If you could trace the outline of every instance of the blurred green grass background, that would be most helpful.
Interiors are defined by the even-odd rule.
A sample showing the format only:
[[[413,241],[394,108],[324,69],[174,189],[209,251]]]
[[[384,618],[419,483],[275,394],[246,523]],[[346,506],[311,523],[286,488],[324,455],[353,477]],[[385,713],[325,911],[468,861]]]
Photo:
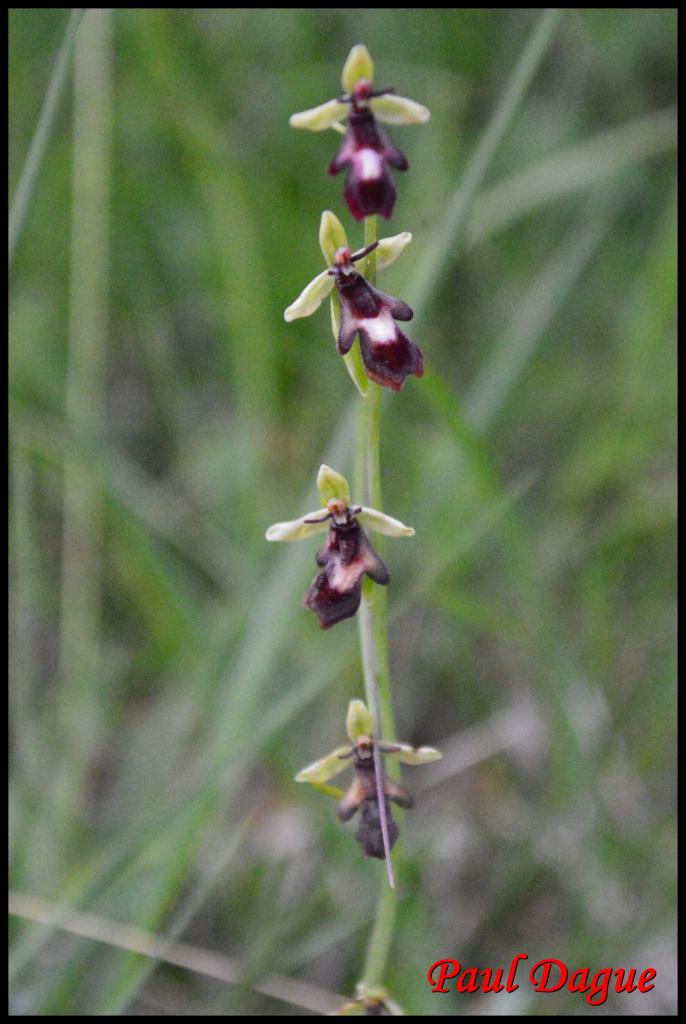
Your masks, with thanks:
[[[366,861],[324,797],[292,781],[299,768],[343,741],[345,708],[363,689],[353,620],[323,634],[299,602],[314,572],[314,542],[280,548],[263,542],[266,525],[312,508],[319,462],[351,470],[356,395],[332,342],[327,311],[287,326],[282,311],[321,267],[316,231],[325,207],[341,215],[354,245],[363,240],[326,168],[338,138],[288,130],[288,115],[337,95],[343,59],[362,40],[376,59],[377,80],[431,107],[429,125],[389,130],[410,160],[387,235],[410,229],[415,241],[380,284],[416,307],[411,333],[424,350],[427,374],[384,400],[382,466],[386,509],[417,528],[415,541],[389,544],[392,666],[399,736],[443,748],[444,761],[406,775],[418,804],[404,819],[399,912],[387,987],[409,1014],[593,1013],[578,994],[433,997],[425,983],[426,968],[442,956],[480,967],[506,965],[516,951],[592,967],[652,964],[659,980],[651,996],[610,996],[607,1012],[675,1012],[675,176],[676,10],[669,9],[565,9],[533,81],[516,104],[458,229],[447,222],[519,59],[540,18],[539,11],[482,9],[117,10],[110,15],[83,14],[10,271],[11,890],[11,1011],[14,1015],[320,1013],[352,990],[361,970],[383,866]],[[10,13],[10,197],[16,192],[70,16],[66,9],[12,9]],[[168,948],[126,953],[120,925],[132,925],[194,946],[196,970],[168,964]],[[43,901],[98,916],[103,942],[35,921]]]

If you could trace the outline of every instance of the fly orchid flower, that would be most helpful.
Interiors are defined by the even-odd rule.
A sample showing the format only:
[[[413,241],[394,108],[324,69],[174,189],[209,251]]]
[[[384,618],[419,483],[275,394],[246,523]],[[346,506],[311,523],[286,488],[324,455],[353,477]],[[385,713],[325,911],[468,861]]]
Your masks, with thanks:
[[[286,322],[313,314],[335,287],[338,302],[332,311],[338,352],[346,358],[357,335],[360,343],[360,352],[366,376],[380,385],[397,392],[401,390],[408,375],[422,376],[424,370],[422,353],[418,346],[398,328],[396,321],[408,321],[414,316],[409,304],[377,290],[353,265],[375,251],[377,270],[383,269],[395,261],[412,239],[409,232],[383,239],[355,253],[351,253],[343,226],[332,212],[323,211],[320,227],[320,244],[329,268],[318,275],[307,285],[301,294],[284,312]],[[345,361],[356,383],[360,387],[352,363]]]
[[[322,571],[316,576],[304,597],[303,604],[317,614],[322,628],[326,629],[343,620],[355,615],[360,605],[364,575],[381,585],[386,585],[389,579],[388,569],[373,548],[362,526],[388,536],[414,536],[415,530],[375,509],[352,505],[347,480],[326,465],[321,465],[317,480],[322,507],[293,521],[274,524],[265,532],[268,541],[290,541],[303,539],[318,533],[328,531],[327,541],[316,555],[316,562]]]
[[[391,143],[377,124],[377,120],[393,124],[409,124],[424,123],[430,119],[430,111],[419,103],[396,95],[392,88],[373,90],[374,68],[372,58],[364,45],[356,45],[350,52],[342,73],[343,95],[310,110],[292,115],[289,122],[292,127],[321,131],[331,127],[346,134],[339,151],[330,164],[328,173],[335,175],[345,168],[350,168],[343,194],[356,221],[378,213],[389,219],[397,196],[387,165],[406,171],[409,165],[403,153]],[[342,120],[347,120],[347,128],[342,127]]]
[[[338,805],[337,816],[343,822],[350,820],[360,810],[360,819],[356,837],[365,855],[381,859],[385,857],[377,782],[374,749],[374,718],[361,700],[352,700],[349,705],[346,724],[350,745],[341,747],[302,770],[296,776],[296,781],[309,783],[321,787],[344,770],[348,761],[352,761],[354,772],[353,780]],[[380,775],[384,806],[384,812],[390,849],[398,837],[398,828],[391,814],[390,802],[407,809],[413,805],[412,797],[403,787],[390,779],[382,768]],[[405,743],[378,741],[376,747],[381,754],[406,764],[415,765],[430,763],[443,757],[440,752],[430,747],[414,747]]]

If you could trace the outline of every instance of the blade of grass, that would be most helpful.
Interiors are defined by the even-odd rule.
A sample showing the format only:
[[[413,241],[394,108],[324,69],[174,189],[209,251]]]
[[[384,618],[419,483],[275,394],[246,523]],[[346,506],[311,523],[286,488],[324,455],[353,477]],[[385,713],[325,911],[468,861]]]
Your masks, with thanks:
[[[269,311],[269,273],[262,254],[267,250],[260,234],[250,186],[240,168],[240,154],[234,151],[226,126],[215,112],[212,94],[204,94],[198,82],[194,63],[189,62],[183,47],[183,37],[165,9],[139,11],[135,40],[142,58],[140,66],[145,72],[149,84],[167,80],[172,88],[159,93],[162,111],[180,144],[182,157],[191,172],[207,216],[208,237],[213,247],[213,263],[220,278],[220,285],[216,291],[223,327],[224,352],[228,362],[226,376],[231,381],[233,398],[240,418],[261,431],[272,416],[277,402],[276,358],[278,347],[275,325]],[[172,91],[175,83],[183,83],[178,93]],[[257,464],[255,472],[260,473],[263,465]]]
[[[112,112],[111,59],[111,13],[104,9],[89,10],[74,48],[74,129],[69,341],[67,369],[66,417],[74,433],[99,439],[104,429],[105,360],[108,310],[110,156]],[[55,779],[51,802],[56,821],[76,827],[83,811],[90,760],[99,742],[100,718],[98,690],[102,492],[101,474],[83,468],[78,460],[66,459],[64,470],[64,503],[59,675],[62,683],[58,711],[63,732],[62,763]]]
[[[510,320],[510,327],[498,342],[483,366],[464,403],[464,417],[477,431],[482,432],[491,424],[512,390],[523,369],[566,299],[570,295],[580,276],[605,239],[618,212],[618,203],[599,202],[600,195],[596,194],[581,212],[579,227],[575,226],[536,278]]]
[[[210,867],[195,885],[173,917],[172,921],[166,930],[165,942],[168,950],[174,946],[210,897],[248,834],[256,812],[252,812],[246,819],[233,828],[225,847]],[[99,1013],[110,1015],[120,1015],[152,974],[160,962],[168,959],[167,955],[151,952],[143,959],[136,956],[122,958],[114,977],[110,983],[104,996],[99,1002]],[[165,902],[147,916],[152,928],[155,922],[161,924],[168,899],[168,893],[163,893]],[[182,864],[177,872],[180,888],[187,873],[187,865]]]
[[[67,78],[67,74],[78,27],[86,9],[72,9],[61,46],[58,53],[36,127],[12,201],[9,218],[8,241],[8,269],[10,268],[17,243],[20,237],[45,153],[52,132]]]
[[[74,935],[182,968],[228,984],[240,984],[244,968],[241,963],[222,954],[185,943],[178,943],[168,935],[162,936],[91,913],[73,910],[27,894],[15,891],[10,893],[9,904],[10,913],[25,920],[59,929]],[[298,981],[283,975],[274,974],[264,978],[254,987],[257,992],[298,1008],[325,1015],[336,1011],[343,1001],[342,997],[311,983]]]
[[[503,89],[500,99],[482,135],[468,164],[459,187],[448,203],[439,224],[434,227],[430,244],[426,248],[410,291],[410,304],[416,306],[419,314],[428,307],[431,297],[437,290],[450,264],[461,248],[465,237],[469,218],[476,196],[495,155],[520,106],[547,51],[562,14],[562,9],[546,9],[542,13]]]
[[[561,150],[510,176],[481,192],[475,200],[464,244],[470,249],[524,217],[555,201],[596,186],[604,180],[619,174],[633,165],[675,151],[677,140],[677,112],[671,108],[650,113],[608,129],[581,142]]]

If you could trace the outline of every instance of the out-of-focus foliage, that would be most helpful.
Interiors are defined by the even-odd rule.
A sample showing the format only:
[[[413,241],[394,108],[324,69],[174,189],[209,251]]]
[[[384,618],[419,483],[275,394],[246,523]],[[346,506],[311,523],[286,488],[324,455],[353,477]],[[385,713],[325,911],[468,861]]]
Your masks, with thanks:
[[[592,1013],[579,995],[433,996],[425,972],[439,956],[482,967],[506,965],[515,952],[558,957],[575,966],[655,965],[659,981],[652,995],[612,996],[605,1007],[615,1013],[674,1012],[675,122],[676,12],[668,9],[568,9],[478,192],[462,242],[428,283],[424,278],[444,216],[539,14],[520,10],[119,10],[112,15],[112,119],[74,140],[71,83],[58,107],[10,274],[12,695],[11,884],[14,891],[164,934],[237,959],[245,968],[238,985],[12,917],[12,1012],[21,1015],[299,1013],[258,989],[274,971],[350,997],[360,973],[383,865],[364,860],[326,797],[295,784],[295,771],[338,743],[348,701],[363,694],[354,621],[323,634],[299,600],[314,574],[315,543],[268,545],[264,528],[318,506],[313,483],[321,461],[350,473],[356,394],[331,338],[327,312],[286,325],[282,311],[322,264],[316,236],[323,208],[339,214],[355,247],[363,240],[326,168],[340,137],[291,131],[288,116],[336,93],[349,47],[364,40],[374,57],[378,86],[394,85],[433,110],[429,125],[388,129],[410,160],[387,235],[411,230],[413,246],[383,277],[382,288],[417,305],[412,331],[425,353],[427,375],[384,401],[382,465],[386,507],[416,528],[416,537],[391,551],[391,650],[399,736],[441,748],[445,758],[408,780],[418,800],[404,819],[399,918],[386,982],[389,993],[411,1014]],[[16,189],[68,19],[65,9],[14,9],[10,15],[10,196]],[[85,330],[84,274],[104,262],[108,297],[102,329]],[[93,180],[110,191],[109,254],[82,216]],[[77,33],[92,32],[87,11]]]

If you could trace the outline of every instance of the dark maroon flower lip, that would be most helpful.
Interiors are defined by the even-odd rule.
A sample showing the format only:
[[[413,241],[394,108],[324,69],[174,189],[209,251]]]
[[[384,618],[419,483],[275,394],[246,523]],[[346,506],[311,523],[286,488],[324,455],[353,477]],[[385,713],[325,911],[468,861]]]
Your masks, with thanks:
[[[352,783],[340,802],[338,808],[338,816],[340,821],[348,821],[360,810],[360,820],[356,836],[366,856],[385,859],[380,806],[375,777],[375,761],[371,741],[369,745],[358,743],[353,749],[355,774]],[[383,803],[390,849],[398,838],[398,828],[391,812],[390,802],[392,801],[404,808],[410,808],[413,802],[409,793],[402,787],[389,779],[384,770],[382,776]]]
[[[368,798],[362,805],[360,811],[360,820],[356,836],[365,856],[381,859],[385,859],[385,852],[379,805],[378,800],[374,798]],[[399,832],[397,824],[392,815],[389,801],[385,797],[384,806],[389,844],[389,849],[393,848],[398,837]]]
[[[345,168],[349,168],[344,191],[344,197],[354,218],[359,222],[366,216],[380,214],[387,219],[391,218],[396,198],[396,190],[387,166],[403,171],[409,169],[408,161],[400,149],[390,142],[385,133],[379,128],[373,113],[365,104],[353,98],[345,135],[342,145],[329,166],[329,174],[335,175]]]
[[[388,569],[376,553],[365,533],[353,514],[353,510],[349,510],[342,524],[333,519],[330,526],[326,543],[316,555],[316,563],[322,570],[316,577],[305,595],[303,603],[318,615],[321,627],[326,629],[345,619],[355,615],[360,605],[363,579],[366,574],[379,585],[386,585],[389,581]]]
[[[359,336],[361,354],[367,376],[375,382],[396,392],[401,390],[408,375],[422,376],[424,371],[423,355],[419,347],[399,329],[395,321],[409,321],[415,315],[408,304],[378,290],[353,268],[352,264],[375,247],[371,246],[350,258],[348,250],[339,250],[335,264],[329,272],[334,277],[341,304],[341,315],[337,346],[339,353],[343,355],[350,351],[356,335]]]

